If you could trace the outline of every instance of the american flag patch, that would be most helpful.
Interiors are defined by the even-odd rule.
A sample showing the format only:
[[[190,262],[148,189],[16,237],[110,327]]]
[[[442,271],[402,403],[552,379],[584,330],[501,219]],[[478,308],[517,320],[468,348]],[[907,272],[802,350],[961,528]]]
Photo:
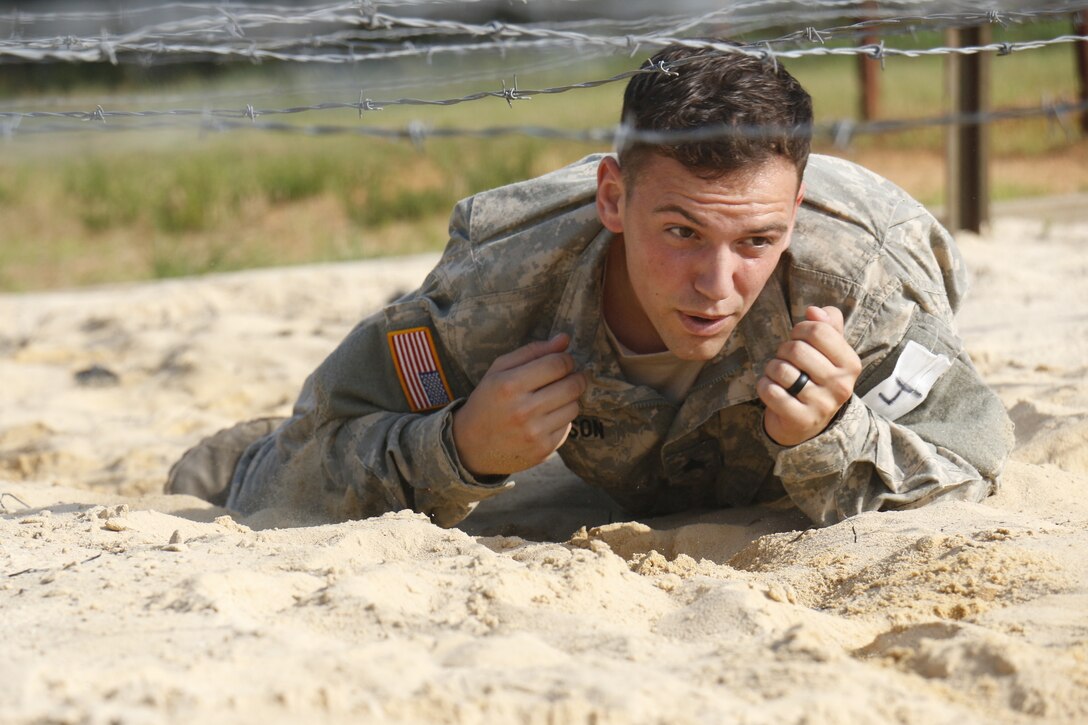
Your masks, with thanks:
[[[412,412],[418,412],[439,408],[452,402],[452,395],[439,361],[430,329],[425,326],[388,333],[389,344],[398,377]]]

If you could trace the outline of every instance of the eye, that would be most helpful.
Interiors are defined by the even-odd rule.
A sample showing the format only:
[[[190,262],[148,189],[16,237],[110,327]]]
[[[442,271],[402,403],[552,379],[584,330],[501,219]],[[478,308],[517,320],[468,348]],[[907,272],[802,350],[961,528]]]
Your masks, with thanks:
[[[774,245],[776,240],[772,237],[760,236],[755,236],[743,240],[740,244],[741,248],[748,250],[750,252],[762,252],[770,248]]]
[[[677,225],[678,226],[671,226],[666,229],[667,232],[672,235],[682,239],[689,239],[695,237],[695,231],[689,227]]]

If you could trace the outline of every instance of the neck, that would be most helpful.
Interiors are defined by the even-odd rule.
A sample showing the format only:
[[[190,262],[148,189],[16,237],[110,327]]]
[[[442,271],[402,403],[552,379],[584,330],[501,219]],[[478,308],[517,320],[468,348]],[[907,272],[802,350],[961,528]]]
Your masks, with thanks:
[[[634,352],[640,354],[647,354],[665,351],[667,348],[643,310],[630,283],[626,262],[623,235],[615,235],[607,254],[603,295],[603,314],[609,328],[618,341]]]

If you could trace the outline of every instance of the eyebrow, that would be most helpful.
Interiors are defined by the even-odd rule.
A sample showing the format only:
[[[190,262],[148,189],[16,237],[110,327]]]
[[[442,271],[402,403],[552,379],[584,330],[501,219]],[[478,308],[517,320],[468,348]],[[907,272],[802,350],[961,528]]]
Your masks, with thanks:
[[[762,227],[746,230],[747,234],[752,236],[771,233],[785,233],[788,229],[788,225],[781,223],[774,223]]]
[[[653,213],[667,213],[671,212],[682,216],[693,224],[700,227],[704,226],[704,222],[699,218],[677,204],[663,204],[653,209]],[[788,225],[784,223],[773,223],[764,226],[745,230],[745,234],[752,236],[777,232],[777,233],[782,234],[788,230]]]
[[[703,226],[703,221],[680,206],[676,204],[664,204],[657,207],[652,211],[655,213],[666,213],[670,212],[678,214],[682,216],[697,226]]]

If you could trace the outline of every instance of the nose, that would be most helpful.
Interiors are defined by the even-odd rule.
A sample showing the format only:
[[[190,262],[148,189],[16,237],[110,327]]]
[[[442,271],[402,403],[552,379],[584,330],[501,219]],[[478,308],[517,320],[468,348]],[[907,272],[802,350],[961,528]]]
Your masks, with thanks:
[[[695,281],[694,286],[697,292],[709,299],[715,301],[727,299],[732,294],[736,287],[734,277],[737,265],[737,261],[733,252],[726,244],[709,248],[698,259],[694,277]]]

